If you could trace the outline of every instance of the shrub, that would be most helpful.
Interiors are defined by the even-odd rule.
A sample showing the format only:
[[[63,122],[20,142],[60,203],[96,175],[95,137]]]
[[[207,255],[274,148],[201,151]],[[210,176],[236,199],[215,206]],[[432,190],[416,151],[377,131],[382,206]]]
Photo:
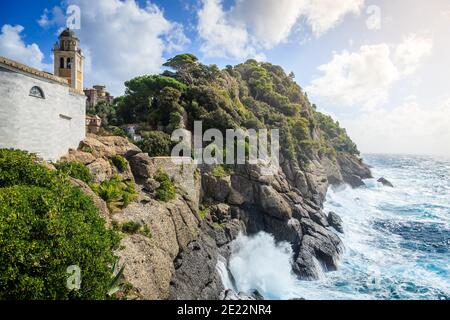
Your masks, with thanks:
[[[220,178],[228,176],[229,174],[225,166],[223,165],[216,165],[211,172],[211,175],[215,177]]]
[[[122,232],[130,234],[134,234],[138,232],[141,227],[142,226],[138,223],[133,221],[129,221],[123,224],[122,224],[121,228]]]
[[[148,153],[150,157],[164,156],[168,156],[171,154],[172,142],[169,135],[163,132],[157,131],[150,131],[146,132],[141,132],[143,139],[138,144],[142,151]]]
[[[20,151],[0,150],[0,299],[106,299],[111,277],[111,266],[115,260],[112,251],[119,241],[115,233],[105,228],[105,222],[99,215],[93,201],[78,188],[71,185],[66,176],[57,171],[52,171],[37,163],[35,156]],[[72,265],[80,266],[82,281],[79,291],[71,291],[65,287],[69,275],[65,270]]]
[[[68,175],[73,178],[83,181],[89,184],[92,180],[92,176],[89,169],[83,164],[79,162],[72,161],[70,162],[64,162],[58,163],[55,165],[58,170]]]
[[[210,212],[209,208],[205,207],[199,210],[199,216],[200,220],[205,220],[207,216],[208,216]]]
[[[137,197],[135,190],[135,184],[131,181],[124,181],[118,176],[114,176],[114,177],[99,184],[94,184],[90,187],[107,203],[109,209],[113,212],[126,207]]]
[[[111,161],[114,165],[119,171],[119,172],[123,172],[128,169],[128,164],[127,160],[123,157],[119,155],[117,155],[110,158]]]
[[[152,236],[150,228],[146,225],[142,226],[139,222],[129,221],[121,225],[121,231],[128,234],[140,234],[145,236],[149,238],[153,237]]]
[[[160,171],[156,174],[155,180],[159,182],[160,184],[159,188],[156,191],[156,198],[161,201],[166,202],[175,199],[176,193],[176,189],[166,172]]]
[[[19,150],[12,150],[0,149],[0,188],[15,185],[27,185],[44,186],[46,187],[52,184],[56,178],[57,173],[51,171],[43,166],[37,165],[38,160],[36,156]]]

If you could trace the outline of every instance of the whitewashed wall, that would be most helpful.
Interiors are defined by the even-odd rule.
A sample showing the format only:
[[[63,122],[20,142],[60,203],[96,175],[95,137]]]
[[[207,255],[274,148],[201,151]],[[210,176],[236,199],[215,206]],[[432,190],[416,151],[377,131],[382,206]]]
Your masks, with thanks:
[[[80,141],[85,138],[85,96],[80,94],[70,92],[68,87],[52,81],[5,69],[0,66],[0,148],[10,148],[26,150],[37,154],[46,160],[56,161],[71,148],[77,148]],[[30,96],[30,90],[34,85],[41,88],[45,95],[45,100]],[[61,117],[60,114],[72,118],[69,120]]]

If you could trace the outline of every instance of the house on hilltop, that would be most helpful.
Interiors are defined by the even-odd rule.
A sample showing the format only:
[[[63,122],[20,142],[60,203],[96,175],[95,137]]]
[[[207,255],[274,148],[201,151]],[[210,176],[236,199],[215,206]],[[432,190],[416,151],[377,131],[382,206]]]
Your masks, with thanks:
[[[98,103],[103,102],[110,104],[112,104],[114,99],[114,98],[107,90],[106,92],[106,87],[103,85],[94,85],[93,88],[85,89],[84,88],[84,93],[85,93],[87,97],[87,101],[86,106],[89,107],[93,107],[97,105]]]

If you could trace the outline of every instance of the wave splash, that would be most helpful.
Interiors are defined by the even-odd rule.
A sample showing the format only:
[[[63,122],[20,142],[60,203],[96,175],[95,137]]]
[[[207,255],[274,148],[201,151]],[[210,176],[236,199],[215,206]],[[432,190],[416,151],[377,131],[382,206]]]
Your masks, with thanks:
[[[231,244],[231,255],[228,265],[228,269],[231,273],[234,281],[233,285],[230,280],[229,282],[230,277],[227,273],[219,271],[226,289],[231,289],[249,294],[255,289],[267,299],[287,299],[295,297],[295,289],[298,285],[298,281],[292,271],[292,261],[293,253],[290,244],[284,242],[276,243],[275,239],[264,231],[252,236],[239,235],[235,241]],[[219,259],[220,269],[224,268],[223,263]]]

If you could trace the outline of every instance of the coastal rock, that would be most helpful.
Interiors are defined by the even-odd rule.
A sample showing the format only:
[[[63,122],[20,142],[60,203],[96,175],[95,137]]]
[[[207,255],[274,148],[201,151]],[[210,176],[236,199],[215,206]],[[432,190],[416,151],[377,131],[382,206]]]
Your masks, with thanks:
[[[95,138],[105,146],[105,150],[111,150],[114,152],[111,155],[105,154],[105,156],[118,155],[124,156],[126,159],[138,153],[143,152],[137,146],[132,143],[127,139],[123,137],[115,136],[95,136]],[[92,137],[94,135],[88,135],[88,137]]]
[[[218,204],[217,204],[210,207],[211,217],[214,222],[230,221],[231,217],[231,209],[229,205],[222,203]]]
[[[337,231],[341,233],[344,233],[342,220],[337,214],[333,212],[329,212],[327,219],[330,226],[334,228]]]
[[[233,290],[229,289],[224,291],[223,291],[220,296],[220,300],[233,301],[240,301],[238,300],[246,301],[244,300],[251,301],[257,300],[261,301],[265,298],[260,294],[258,290],[253,290],[251,294],[249,295],[245,293],[241,292],[237,293]]]
[[[137,183],[141,184],[145,184],[149,178],[153,178],[161,171],[169,175],[170,178],[178,190],[186,199],[192,203],[194,207],[198,207],[198,203],[200,198],[200,181],[197,181],[197,173],[196,175],[197,166],[191,158],[177,157],[150,157],[145,153],[139,153],[132,156],[128,159],[131,169]]]
[[[352,187],[355,188],[361,187],[365,185],[362,179],[368,179],[372,178],[372,175],[370,169],[367,165],[362,162],[362,160],[353,155],[346,153],[338,152],[336,158],[344,181]]]
[[[276,218],[289,220],[292,216],[292,209],[291,205],[287,202],[285,198],[273,188],[270,186],[265,185],[261,185],[259,192],[259,203],[262,209],[267,214]]]
[[[160,183],[152,178],[150,178],[144,183],[143,188],[144,190],[150,193],[152,193],[160,187]]]
[[[225,202],[230,194],[231,190],[231,176],[219,177],[215,177],[205,173],[202,177],[202,188],[205,195],[210,198],[217,201],[221,202]]]
[[[377,180],[379,182],[383,184],[383,186],[385,186],[389,187],[394,188],[394,185],[389,181],[383,177],[381,177],[381,178]]]
[[[86,138],[80,143],[79,150],[85,152],[92,154],[96,158],[101,158],[103,157],[108,158],[117,155],[123,156],[127,158],[142,151],[139,148],[130,142],[126,138],[115,136],[100,136],[93,134],[88,134]]]
[[[100,183],[109,179],[113,176],[115,172],[112,167],[111,163],[103,158],[98,158],[93,162],[86,166],[90,171],[92,175],[93,181],[95,183]]]
[[[231,204],[237,205],[241,205],[245,203],[250,204],[254,204],[254,185],[251,180],[247,177],[243,176],[239,174],[233,174],[231,177],[231,185],[232,189],[229,196],[228,201]]]
[[[170,292],[169,299],[177,300],[212,299],[219,299],[220,293],[224,290],[223,285],[216,269],[218,254],[215,242],[212,238],[205,234],[201,234],[199,239],[190,243],[188,247],[178,256],[174,263],[175,269],[175,273],[170,283]]]
[[[353,188],[365,187],[365,184],[362,179],[358,176],[353,174],[344,175],[344,181],[348,184]]]
[[[172,258],[162,249],[157,247],[153,241],[142,235],[135,234],[125,238],[121,241],[121,249],[115,253],[120,257],[120,264],[125,265],[124,276],[125,280],[132,285],[133,289],[128,295],[128,299],[156,300],[167,299],[170,293],[170,282],[175,271]]]
[[[338,261],[343,251],[343,245],[339,237],[313,221],[304,218],[301,222],[302,223],[303,235],[299,250],[298,249],[294,265],[294,272],[299,275],[302,279],[309,280],[313,280],[318,279],[323,272],[332,271],[337,270]]]
[[[97,159],[90,153],[79,150],[73,150],[71,149],[65,156],[61,157],[60,161],[63,162],[79,162],[86,165],[91,163],[95,161]]]

